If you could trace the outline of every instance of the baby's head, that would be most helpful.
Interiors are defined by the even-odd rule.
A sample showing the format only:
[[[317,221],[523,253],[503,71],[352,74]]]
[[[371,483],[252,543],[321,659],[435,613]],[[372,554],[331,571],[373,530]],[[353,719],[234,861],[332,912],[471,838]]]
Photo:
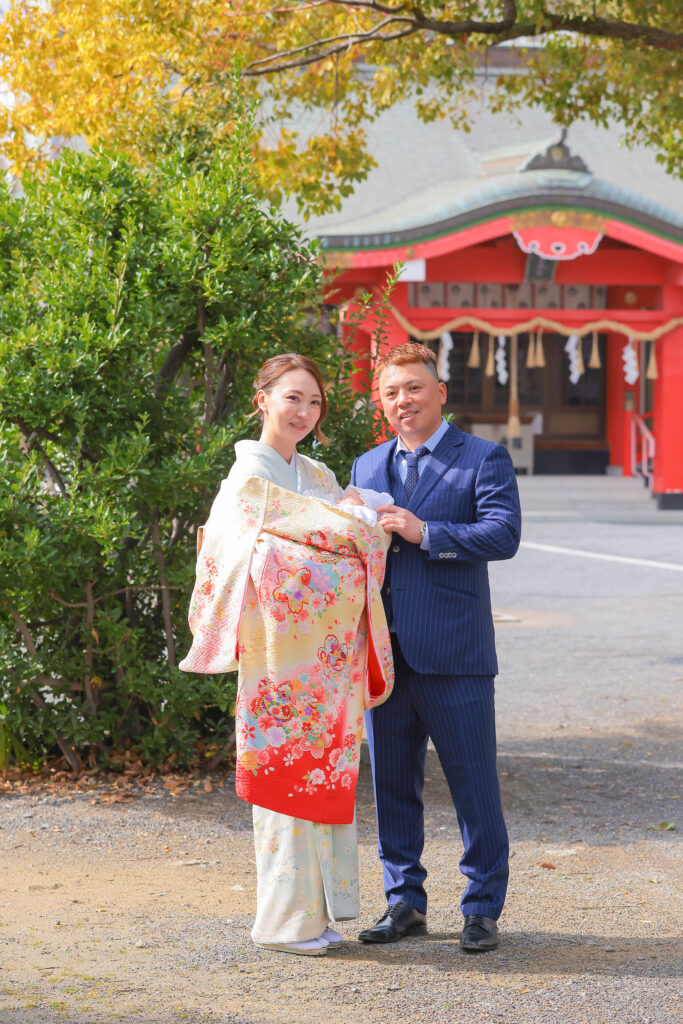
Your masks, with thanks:
[[[364,503],[359,494],[355,490],[351,490],[347,493],[346,493],[340,502],[340,505],[346,505],[363,506]]]

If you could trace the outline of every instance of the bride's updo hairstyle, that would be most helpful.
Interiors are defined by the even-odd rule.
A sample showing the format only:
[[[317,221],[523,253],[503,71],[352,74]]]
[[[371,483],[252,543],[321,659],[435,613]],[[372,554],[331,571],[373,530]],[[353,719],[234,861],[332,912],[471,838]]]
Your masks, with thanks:
[[[308,357],[297,353],[288,353],[270,358],[261,367],[253,383],[254,393],[252,404],[262,421],[263,415],[258,405],[257,393],[262,390],[267,394],[279,381],[288,372],[301,369],[309,373],[315,380],[320,390],[321,396],[321,403],[320,416],[314,428],[314,435],[317,441],[324,445],[330,445],[330,441],[321,430],[321,425],[327,415],[327,401],[324,381],[320,370],[316,363]]]

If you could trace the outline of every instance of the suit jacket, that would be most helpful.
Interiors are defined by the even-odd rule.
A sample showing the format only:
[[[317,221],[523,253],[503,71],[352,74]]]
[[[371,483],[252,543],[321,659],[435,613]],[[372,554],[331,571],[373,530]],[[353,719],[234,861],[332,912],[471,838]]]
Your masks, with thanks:
[[[383,597],[405,659],[414,670],[425,674],[492,675],[498,672],[491,607],[487,562],[511,558],[518,549],[521,530],[521,514],[516,479],[510,456],[504,447],[470,435],[451,425],[426,463],[410,501],[402,485],[392,481],[391,470],[397,439],[387,442],[358,457],[353,466],[350,483],[394,493],[395,502],[429,524],[429,552],[394,533],[389,553]]]

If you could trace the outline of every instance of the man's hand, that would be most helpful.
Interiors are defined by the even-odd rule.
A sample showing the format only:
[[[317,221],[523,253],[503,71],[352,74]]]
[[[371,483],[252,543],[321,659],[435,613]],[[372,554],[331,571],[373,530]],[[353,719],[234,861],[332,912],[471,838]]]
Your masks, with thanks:
[[[407,510],[394,505],[384,505],[377,508],[378,521],[387,533],[397,533],[407,541],[416,544],[420,544],[422,540],[421,527],[423,521]]]

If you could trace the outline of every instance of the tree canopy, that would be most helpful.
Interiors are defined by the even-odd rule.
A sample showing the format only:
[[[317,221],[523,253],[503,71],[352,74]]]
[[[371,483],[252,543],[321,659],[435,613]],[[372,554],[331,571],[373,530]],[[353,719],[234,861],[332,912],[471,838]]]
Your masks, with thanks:
[[[670,172],[683,174],[683,108],[680,0],[477,0],[454,2],[447,0],[232,0],[100,0],[36,2],[14,0],[0,25],[1,73],[15,104],[1,109],[2,150],[16,171],[43,164],[60,139],[81,133],[88,140],[115,141],[139,157],[178,140],[219,140],[231,131],[230,96],[236,63],[248,91],[266,98],[270,121],[264,120],[255,147],[259,175],[271,194],[295,191],[302,210],[319,213],[334,207],[373,166],[362,125],[407,95],[414,96],[420,116],[428,120],[446,117],[466,129],[468,105],[481,89],[478,70],[489,67],[487,101],[495,111],[539,104],[562,126],[585,117],[602,126],[617,121],[627,142],[649,144]],[[319,110],[319,129],[304,139],[296,134],[296,111]],[[511,68],[501,69],[501,45],[515,43]]]

